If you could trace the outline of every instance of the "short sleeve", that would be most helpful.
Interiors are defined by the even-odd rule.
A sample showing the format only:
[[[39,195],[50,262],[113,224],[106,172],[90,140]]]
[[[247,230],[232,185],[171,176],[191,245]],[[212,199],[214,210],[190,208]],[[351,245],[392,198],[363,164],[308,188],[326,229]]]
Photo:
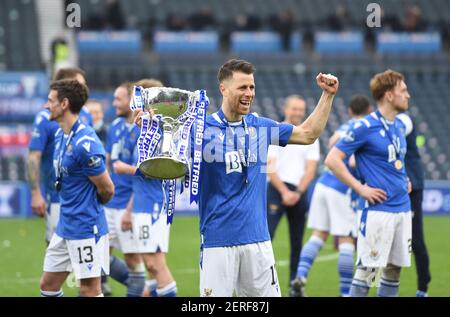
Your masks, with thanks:
[[[36,117],[33,124],[31,138],[29,146],[29,149],[33,151],[39,151],[43,152],[49,139],[51,136],[50,134],[54,132],[49,129],[50,122],[44,113],[40,112]]]
[[[257,118],[259,126],[265,127],[269,128],[268,131],[270,143],[272,145],[286,146],[292,134],[293,129],[293,125],[285,123],[280,123],[268,118],[259,117]]]
[[[99,141],[92,137],[84,136],[77,141],[76,147],[76,151],[77,159],[86,176],[95,176],[99,175],[105,171],[105,153],[104,149],[102,145]]]
[[[359,121],[351,125],[343,137],[339,141],[336,145],[336,147],[345,153],[349,157],[354,153],[360,148],[364,146],[368,139],[369,130],[367,126],[363,123]]]
[[[405,136],[407,136],[412,132],[413,128],[413,123],[411,119],[407,114],[403,113],[400,114],[396,117],[402,122],[405,127]]]

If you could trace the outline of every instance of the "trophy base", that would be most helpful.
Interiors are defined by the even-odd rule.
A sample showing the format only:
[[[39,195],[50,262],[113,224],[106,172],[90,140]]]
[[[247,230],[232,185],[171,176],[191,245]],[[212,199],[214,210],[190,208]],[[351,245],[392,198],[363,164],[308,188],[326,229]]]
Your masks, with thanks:
[[[144,176],[149,178],[162,179],[176,179],[184,176],[187,171],[187,165],[180,160],[170,157],[154,157],[146,160],[141,163],[139,169]]]

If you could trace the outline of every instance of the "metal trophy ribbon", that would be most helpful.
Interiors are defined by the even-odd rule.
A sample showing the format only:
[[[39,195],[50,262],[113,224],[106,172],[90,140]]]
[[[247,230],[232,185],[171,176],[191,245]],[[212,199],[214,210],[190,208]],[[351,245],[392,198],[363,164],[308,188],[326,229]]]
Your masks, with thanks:
[[[151,118],[147,112],[142,118],[141,132],[138,141],[138,151],[139,155],[138,164],[138,173],[145,177],[165,180],[162,185],[164,192],[168,193],[167,202],[164,207],[168,214],[168,224],[172,221],[176,188],[175,179],[185,176],[185,185],[190,183],[191,191],[191,201],[198,201],[198,180],[200,164],[193,159],[192,168],[190,168],[187,156],[189,147],[191,129],[194,123],[196,124],[194,131],[195,141],[195,148],[194,152],[199,158],[199,145],[201,150],[202,138],[206,115],[206,111],[209,101],[204,90],[199,90],[192,92],[175,88],[160,87],[144,88],[135,86],[130,106],[131,110],[141,109],[149,112],[153,110],[154,114]]]

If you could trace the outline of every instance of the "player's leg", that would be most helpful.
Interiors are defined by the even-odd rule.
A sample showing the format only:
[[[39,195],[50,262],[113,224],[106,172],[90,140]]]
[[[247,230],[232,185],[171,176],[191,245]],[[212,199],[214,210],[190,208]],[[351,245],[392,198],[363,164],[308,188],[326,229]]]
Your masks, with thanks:
[[[109,243],[108,234],[105,235],[81,240],[68,240],[67,243],[71,263],[76,279],[80,281],[80,290],[79,295],[82,297],[104,297],[101,288],[101,277],[102,273],[109,275]]]
[[[101,278],[99,277],[95,277],[97,278],[92,278],[80,279],[80,297],[103,297],[103,294],[101,288]]]
[[[357,224],[356,214],[351,205],[351,197],[350,193],[345,194],[330,188],[328,204],[330,208],[330,220],[331,225],[330,232],[333,236],[337,237],[339,254],[338,261],[338,270],[340,282],[340,295],[344,297],[349,296],[350,288],[352,282],[354,263],[354,250],[355,252],[354,237],[356,234],[356,222]]]
[[[138,297],[142,296],[145,285],[145,278],[146,274],[145,270],[145,266],[139,253],[138,240],[138,232],[135,237],[134,230],[122,230],[122,218],[125,212],[125,209],[121,209],[116,211],[114,220],[115,228],[120,247],[120,249],[124,255],[124,259],[127,267],[128,267],[127,292],[127,297]]]
[[[72,269],[68,249],[65,240],[60,237],[56,234],[54,234],[46,251],[44,262],[43,273],[40,282],[41,297],[62,297],[63,293],[62,286],[67,277]]]
[[[329,213],[328,209],[326,192],[326,188],[323,184],[317,183],[312,198],[307,227],[314,230],[307,243],[303,247],[299,258],[296,277],[292,283],[291,283],[290,296],[298,297],[302,297],[306,296],[305,289],[307,279],[310,269],[314,262],[319,252],[327,238],[330,225]]]
[[[275,263],[271,241],[264,241],[266,242],[255,243],[238,246],[240,256],[239,271],[236,286],[236,295],[239,297],[281,297],[281,293]]]
[[[168,267],[166,262],[165,253],[161,252],[157,252],[159,253],[143,254],[144,261],[149,272],[154,278],[156,282],[150,290],[150,293],[152,297],[156,295],[158,297],[176,297],[177,291],[176,283]]]
[[[423,190],[413,190],[410,194],[411,207],[413,212],[412,221],[412,252],[413,250],[416,265],[416,269],[418,280],[418,288],[415,296],[422,297],[427,296],[428,285],[431,280],[431,275],[429,267],[429,257],[424,237],[423,224],[423,212],[422,210]]]
[[[117,233],[116,222],[115,220],[118,215],[118,209],[110,208],[105,207],[105,215],[107,220],[109,233],[109,240],[111,248],[110,251],[109,265],[110,267],[110,277],[117,281],[123,285],[127,286],[128,280],[128,268],[126,264],[122,259],[112,255],[112,249],[114,248],[120,251],[120,246],[119,239]]]
[[[357,268],[353,278],[350,293],[350,297],[360,297],[367,296],[369,289],[375,284],[380,269],[386,267],[388,263],[389,255],[391,251],[396,227],[396,215],[388,212],[370,211],[364,209],[361,215],[360,224],[358,235],[357,248]]]
[[[166,259],[166,254],[168,253],[169,249],[170,225],[167,224],[167,215],[165,212],[160,214],[156,221],[152,221],[152,215],[148,214],[142,214],[137,216],[144,219],[140,223],[150,223],[150,236],[147,245],[149,246],[148,250],[150,253],[148,257],[149,263],[145,261],[150,274],[153,276],[156,281],[156,289],[150,291],[153,291],[153,295],[160,297],[175,297],[177,294],[177,285],[167,264]]]
[[[303,238],[304,234],[306,213],[308,208],[307,197],[306,195],[303,195],[296,205],[286,208],[286,213],[289,227],[290,245],[290,269],[289,282],[296,278],[299,260],[302,249]]]
[[[338,264],[338,270],[340,282],[340,296],[346,297],[350,295],[350,287],[352,282],[354,265],[354,250],[355,252],[354,238],[350,236],[351,237],[344,237],[340,236],[342,237],[338,237],[338,247],[339,251]]]
[[[269,232],[272,240],[275,234],[276,229],[280,221],[282,216],[285,211],[285,206],[281,202],[281,196],[277,189],[269,183],[268,187],[267,198],[267,217]]]
[[[237,246],[233,246],[231,247],[225,247],[201,248],[200,257],[200,297],[232,297],[238,279],[239,269],[239,251]]]
[[[409,267],[411,264],[411,254],[412,218],[411,211],[406,212],[402,212],[391,215],[395,218],[395,231],[392,243],[387,266],[383,270],[379,289],[377,295],[381,297],[393,297],[398,296],[398,292],[400,283],[400,275],[401,267]]]

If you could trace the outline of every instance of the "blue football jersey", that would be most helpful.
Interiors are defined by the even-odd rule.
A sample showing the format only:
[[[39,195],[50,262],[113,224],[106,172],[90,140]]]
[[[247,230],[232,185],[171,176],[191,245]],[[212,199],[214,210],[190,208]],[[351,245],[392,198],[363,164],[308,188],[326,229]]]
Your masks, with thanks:
[[[55,145],[55,134],[59,127],[58,122],[49,120],[50,113],[46,108],[37,114],[33,124],[31,138],[29,146],[30,151],[41,151],[40,180],[41,193],[46,200],[53,203],[59,202],[59,196],[54,187],[55,179],[55,173],[53,165],[53,156]]]
[[[377,203],[368,207],[372,210],[392,212],[404,212],[410,210],[410,202],[407,187],[407,178],[404,165],[404,160],[406,152],[405,125],[397,118],[391,123],[386,122],[378,112],[374,112],[361,120],[354,123],[348,131],[345,137],[339,141],[336,147],[342,151],[349,157],[353,154],[355,154],[357,172],[360,177],[361,182],[367,184],[371,187],[383,189],[387,194],[387,199],[382,203]]]
[[[89,176],[96,176],[102,174],[105,170],[105,151],[93,128],[86,126],[78,121],[74,126],[72,131],[76,131],[71,138],[64,135],[60,128],[55,135],[55,145],[54,160],[55,170],[58,169],[59,158],[62,157],[61,164],[61,189],[59,193],[61,202],[60,217],[56,231],[59,236],[65,239],[72,240],[76,240],[102,236],[108,232],[106,220],[103,207],[98,200],[96,186],[89,180]]]
[[[205,124],[205,131],[203,135],[203,158],[200,171],[199,196],[200,231],[204,247],[222,247],[248,244],[270,240],[267,223],[266,202],[267,183],[266,179],[267,157],[268,145],[273,144],[285,147],[292,133],[293,125],[278,123],[270,119],[258,117],[252,114],[244,115],[244,121],[236,125],[228,124],[222,110],[207,117]]]
[[[132,210],[132,212],[141,213],[152,213],[154,219],[158,219],[165,197],[162,188],[162,180],[156,179],[151,179],[140,176],[134,176],[132,179],[132,187],[134,195]],[[137,146],[134,152],[134,159],[135,166],[138,160]]]
[[[326,186],[334,189],[340,192],[346,194],[349,189],[349,187],[338,179],[326,166],[325,169],[321,176],[318,180],[318,182]],[[340,133],[341,137],[348,131],[350,127],[355,121],[354,119],[350,119],[350,120],[339,127],[337,131]],[[349,158],[347,157],[344,162],[349,170],[354,174],[354,169],[349,166]]]
[[[120,160],[125,163],[132,165],[134,161],[133,154],[139,137],[140,131],[139,127],[134,124],[128,124],[124,118],[117,118],[112,124],[108,132],[105,148],[107,153],[110,154],[110,164],[109,168],[112,180],[115,186],[115,193],[113,198],[106,205],[106,207],[120,209],[126,208],[132,193],[132,175],[120,174],[115,174],[112,165],[116,160]]]

